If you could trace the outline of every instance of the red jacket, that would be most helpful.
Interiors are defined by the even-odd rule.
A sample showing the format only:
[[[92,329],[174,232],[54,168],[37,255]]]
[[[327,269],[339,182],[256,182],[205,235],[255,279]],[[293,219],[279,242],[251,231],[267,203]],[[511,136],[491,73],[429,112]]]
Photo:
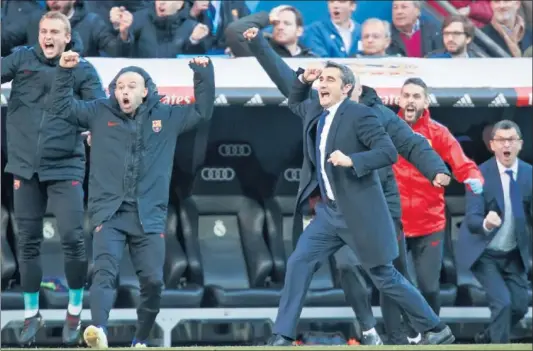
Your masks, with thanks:
[[[493,13],[492,9],[490,5],[490,0],[479,0],[475,1],[469,0],[450,0],[449,2],[458,9],[469,6],[470,8],[470,12],[469,17],[474,24],[478,27],[482,27],[489,23],[492,19]]]
[[[428,235],[445,229],[446,224],[445,215],[444,189],[434,187],[431,182],[420,173],[410,162],[399,156],[398,161],[393,168],[398,184],[402,208],[402,223],[406,238]],[[470,178],[478,178],[483,182],[483,177],[477,166],[473,161],[466,157],[459,143],[446,127],[430,118],[429,110],[425,110],[424,114],[412,127],[414,131],[426,137],[433,148],[450,167],[455,178],[461,183]],[[403,111],[399,111],[399,117],[403,119]]]

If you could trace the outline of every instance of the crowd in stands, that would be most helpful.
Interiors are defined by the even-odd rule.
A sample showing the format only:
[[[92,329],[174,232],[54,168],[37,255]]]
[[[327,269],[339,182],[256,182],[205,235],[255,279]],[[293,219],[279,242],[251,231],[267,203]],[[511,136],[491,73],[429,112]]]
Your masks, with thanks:
[[[251,12],[245,1],[237,0],[212,1],[196,0],[173,1],[151,0],[2,0],[1,43],[3,57],[19,46],[37,44],[39,18],[47,11],[60,11],[69,18],[74,32],[74,42],[81,44],[76,47],[84,57],[100,56],[140,58],[167,58],[203,54],[242,57],[251,56],[241,33],[252,27],[262,28],[272,47],[283,57],[320,57],[337,58],[356,57],[375,58],[393,56],[438,58],[479,57],[478,52],[470,49],[470,44],[476,41],[489,57],[499,57],[489,48],[484,48],[485,42],[477,39],[475,34],[477,27],[511,57],[532,56],[532,2],[499,0],[449,1],[458,11],[451,16],[434,1],[392,1],[391,23],[379,17],[366,18],[361,24],[354,20],[360,0],[327,1],[328,14],[321,20],[306,24],[297,1],[290,1],[269,11]],[[439,23],[424,16],[423,11],[426,6],[446,18],[439,27]]]

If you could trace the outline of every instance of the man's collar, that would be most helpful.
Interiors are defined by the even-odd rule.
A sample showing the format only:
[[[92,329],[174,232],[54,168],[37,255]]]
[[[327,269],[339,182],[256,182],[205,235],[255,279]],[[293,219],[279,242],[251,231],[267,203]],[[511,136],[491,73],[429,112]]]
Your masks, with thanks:
[[[496,158],[497,167],[500,174],[504,174],[508,169],[512,170],[514,175],[516,175],[518,170],[518,158],[516,159],[514,163],[511,167],[507,167],[500,163],[498,159]]]

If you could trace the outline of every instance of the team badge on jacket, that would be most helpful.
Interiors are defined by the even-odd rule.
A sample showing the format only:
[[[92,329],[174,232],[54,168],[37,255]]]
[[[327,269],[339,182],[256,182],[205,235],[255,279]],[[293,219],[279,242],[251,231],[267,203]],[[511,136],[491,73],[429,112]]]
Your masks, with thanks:
[[[157,133],[161,131],[162,127],[162,125],[161,120],[153,120],[152,123],[152,130]]]

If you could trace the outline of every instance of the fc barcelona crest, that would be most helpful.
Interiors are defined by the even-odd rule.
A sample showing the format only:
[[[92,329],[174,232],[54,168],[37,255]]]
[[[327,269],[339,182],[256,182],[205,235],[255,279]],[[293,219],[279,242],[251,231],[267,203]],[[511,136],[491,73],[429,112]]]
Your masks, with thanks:
[[[161,131],[162,127],[162,125],[161,120],[153,120],[152,123],[152,130],[157,133]]]

